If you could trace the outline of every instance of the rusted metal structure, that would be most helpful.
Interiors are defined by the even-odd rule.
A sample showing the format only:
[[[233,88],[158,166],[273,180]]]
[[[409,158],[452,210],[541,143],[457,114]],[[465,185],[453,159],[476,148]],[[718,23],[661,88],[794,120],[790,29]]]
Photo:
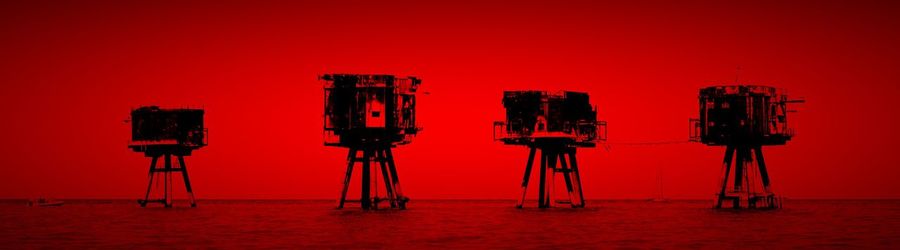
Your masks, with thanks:
[[[712,146],[726,146],[723,166],[724,172],[721,187],[716,196],[715,208],[721,208],[729,203],[734,208],[741,208],[743,200],[748,208],[777,208],[781,206],[780,200],[772,190],[770,178],[763,155],[762,146],[784,145],[794,136],[794,132],[788,125],[787,115],[790,111],[787,104],[803,102],[802,100],[791,100],[776,88],[764,86],[740,85],[732,86],[714,86],[701,89],[699,95],[700,119],[691,119],[691,140]]]
[[[529,147],[529,153],[522,184],[522,195],[517,204],[517,208],[523,208],[536,152],[540,149],[538,204],[540,208],[551,207],[552,184],[556,174],[562,174],[569,197],[568,201],[556,201],[560,203],[567,203],[574,207],[585,207],[584,198],[575,149],[579,147],[595,147],[598,142],[606,140],[606,122],[597,120],[596,108],[590,105],[588,94],[579,92],[515,91],[504,91],[503,104],[506,110],[506,121],[495,121],[493,132],[494,140],[498,140],[508,145],[520,145]]]
[[[326,146],[344,147],[349,148],[348,161],[342,193],[337,207],[343,209],[352,176],[353,169],[356,163],[361,163],[361,197],[359,201],[363,209],[377,209],[380,202],[389,201],[391,208],[405,209],[408,198],[402,194],[399,178],[391,149],[399,145],[408,144],[420,129],[416,125],[415,119],[416,91],[421,82],[419,78],[411,77],[403,78],[387,75],[327,74],[319,77],[325,84],[324,91],[325,97],[324,112],[325,120],[324,129]],[[373,167],[377,169],[373,162],[379,165],[386,192],[385,197],[379,197],[377,191],[377,178],[372,179]],[[375,187],[374,198],[371,190]]]
[[[166,207],[171,207],[173,203],[172,186],[173,182],[172,173],[181,173],[191,206],[196,207],[195,201],[184,158],[186,156],[190,156],[193,151],[208,145],[207,137],[208,132],[204,125],[204,109],[162,109],[156,106],[146,106],[131,111],[132,136],[128,146],[133,151],[142,153],[151,158],[149,173],[149,182],[144,199],[139,199],[138,203],[143,207],[152,202],[162,203]],[[158,175],[162,175],[162,182],[163,188],[162,197],[158,199],[149,199],[154,185],[154,178]],[[177,157],[179,166],[174,168],[171,160],[173,156]],[[165,164],[157,166],[158,158],[163,158]]]

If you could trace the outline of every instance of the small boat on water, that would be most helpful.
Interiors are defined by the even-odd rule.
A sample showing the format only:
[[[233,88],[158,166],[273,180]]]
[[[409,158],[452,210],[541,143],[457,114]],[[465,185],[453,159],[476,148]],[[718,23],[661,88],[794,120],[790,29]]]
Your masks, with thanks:
[[[664,198],[653,198],[646,200],[650,202],[664,203],[668,202],[671,200]]]
[[[41,197],[40,198],[34,199],[28,201],[28,206],[33,207],[50,207],[61,206],[65,204],[63,203],[65,202]]]

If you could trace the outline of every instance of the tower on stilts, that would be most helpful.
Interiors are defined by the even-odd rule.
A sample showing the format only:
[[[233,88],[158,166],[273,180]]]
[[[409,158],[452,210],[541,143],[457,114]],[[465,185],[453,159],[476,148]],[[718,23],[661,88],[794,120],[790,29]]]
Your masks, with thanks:
[[[741,85],[715,86],[701,89],[699,97],[700,119],[691,119],[691,139],[711,146],[725,146],[725,152],[721,185],[716,195],[715,208],[729,207],[736,208],[753,208],[772,209],[781,207],[781,199],[774,194],[766,163],[763,156],[763,146],[784,145],[794,136],[793,130],[788,127],[787,114],[793,111],[787,109],[787,104],[803,102],[803,100],[790,100],[776,88],[764,86]]]
[[[160,203],[166,207],[173,207],[173,174],[181,174],[191,207],[196,207],[196,202],[194,196],[185,161],[185,156],[190,156],[192,152],[208,144],[207,137],[208,132],[204,125],[204,109],[162,109],[156,106],[147,106],[136,109],[131,112],[132,137],[128,146],[132,151],[143,153],[151,159],[149,171],[149,182],[144,198],[137,201],[143,208],[149,203]],[[151,199],[154,187],[154,178],[158,184],[162,182],[162,190],[159,198]],[[177,160],[177,165],[173,166],[173,160]]]
[[[517,91],[504,91],[503,104],[506,110],[506,120],[494,122],[494,139],[509,145],[520,145],[528,147],[529,153],[521,186],[522,193],[516,206],[521,209],[524,205],[535,158],[538,158],[538,208],[550,208],[554,202],[551,197],[557,173],[562,175],[569,200],[559,200],[555,203],[568,204],[572,207],[579,208],[585,206],[582,184],[576,153],[578,147],[595,147],[598,141],[606,141],[606,122],[597,120],[596,108],[590,105],[588,94],[577,92]]]
[[[400,145],[408,144],[420,129],[416,126],[415,119],[416,90],[421,83],[420,79],[413,77],[404,78],[387,75],[327,74],[319,77],[325,82],[325,120],[324,129],[326,146],[344,147],[349,149],[343,187],[337,208],[343,208],[347,201],[347,195],[355,167],[359,166],[361,190],[359,202],[364,210],[379,208],[380,202],[388,202],[391,208],[405,209],[409,199],[403,195],[392,149]],[[380,173],[385,190],[384,196],[378,196],[378,177]]]

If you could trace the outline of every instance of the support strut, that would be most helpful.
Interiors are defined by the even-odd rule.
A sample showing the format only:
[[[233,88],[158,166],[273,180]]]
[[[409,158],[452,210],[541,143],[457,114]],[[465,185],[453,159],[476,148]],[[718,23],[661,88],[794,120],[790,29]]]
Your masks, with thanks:
[[[761,145],[727,145],[723,165],[725,170],[722,179],[721,187],[716,199],[715,208],[722,208],[727,202],[731,202],[731,207],[737,209],[742,208],[742,202],[746,201],[746,208],[755,208],[772,209],[780,207],[779,201],[771,190],[769,176],[763,156]],[[754,161],[758,167],[759,175],[763,190],[759,191],[750,179],[755,177],[748,173],[752,168]],[[729,180],[733,180],[729,190]]]
[[[137,201],[141,207],[146,207],[148,203],[161,203],[165,207],[172,207],[174,198],[172,187],[174,183],[172,175],[175,172],[180,172],[181,174],[191,207],[197,207],[187,171],[184,155],[176,154],[179,164],[178,169],[172,166],[172,153],[164,153],[151,155],[151,160],[148,177],[149,180],[146,193],[144,198]],[[157,174],[162,174],[163,186],[162,197],[158,199],[149,199],[153,188],[154,179]],[[162,166],[157,166],[159,157],[163,157],[164,161]]]
[[[374,209],[378,209],[378,203],[385,201],[389,202],[391,208],[405,209],[408,198],[402,195],[400,184],[390,145],[379,145],[375,146],[370,146],[350,147],[348,155],[348,163],[340,199],[337,208],[341,209],[347,201],[347,195],[353,174],[353,168],[360,162],[361,168],[360,181],[361,187],[360,200],[361,208],[365,210]],[[379,181],[371,176],[373,168],[381,168],[382,182],[385,186],[386,193],[386,197],[373,197],[371,188],[375,185],[378,185]],[[357,156],[359,151],[362,151],[362,157]],[[375,164],[371,164],[374,160]]]
[[[530,146],[528,160],[525,169],[521,190],[522,193],[516,204],[516,208],[522,208],[524,205],[530,178],[536,154],[539,149],[540,153],[539,172],[538,186],[538,208],[548,208],[552,206],[552,180],[556,174],[562,174],[565,181],[566,189],[569,198],[568,203],[575,208],[580,208],[585,206],[580,176],[576,159],[576,149],[573,147],[568,147],[557,145],[550,145],[546,146]]]

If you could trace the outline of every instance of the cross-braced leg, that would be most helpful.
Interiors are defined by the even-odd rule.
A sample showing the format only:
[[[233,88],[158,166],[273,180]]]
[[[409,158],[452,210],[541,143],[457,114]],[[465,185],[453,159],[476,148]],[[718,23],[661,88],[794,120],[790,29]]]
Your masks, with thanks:
[[[391,176],[393,186],[393,190],[397,198],[399,209],[406,209],[405,205],[409,198],[403,195],[396,167],[390,146],[385,151],[387,155],[387,161],[389,168]]]
[[[545,203],[547,194],[547,182],[546,178],[547,174],[547,166],[549,154],[548,150],[545,148],[541,150],[541,159],[539,173],[539,195],[538,199],[540,204],[538,204],[539,208],[545,208],[549,206],[549,205]]]
[[[354,148],[350,148],[347,159],[348,162],[344,182],[341,197],[339,201],[338,208],[343,208],[350,183],[352,175],[352,170],[354,166],[357,150]]]
[[[522,183],[522,187],[521,189],[522,193],[521,197],[517,203],[516,207],[521,208],[523,207],[527,192],[527,188],[529,181],[534,160],[537,148],[535,147],[530,147],[529,154]]]
[[[171,173],[172,169],[171,158],[171,154],[165,154],[164,159],[165,166],[165,170],[164,174],[165,178],[164,189],[165,189],[164,203],[165,207],[172,207],[172,189],[171,185],[172,181]]]
[[[581,202],[580,207],[584,207],[586,203],[584,196],[582,187],[582,183],[580,179],[580,175],[576,154],[577,153],[576,148],[572,148],[568,150],[569,160],[573,173],[574,181],[574,187],[579,198]]]
[[[547,178],[547,186],[544,204],[548,207],[551,207],[553,204],[553,193],[555,181],[557,166],[558,155],[561,153],[558,149],[554,149],[547,157],[548,164],[547,171],[548,171]]]
[[[151,160],[149,172],[149,181],[144,199],[138,201],[141,206],[141,207],[145,207],[149,199],[149,196],[151,192],[155,171],[156,166],[159,156],[153,156]]]
[[[567,154],[561,152],[558,154],[560,167],[563,173],[567,191],[569,197],[570,203],[572,207],[580,207],[581,201],[575,196],[574,191],[571,174],[575,173],[568,166],[565,155]]]
[[[195,200],[194,194],[193,193],[185,163],[184,156],[180,155],[179,154],[178,159],[183,176],[185,187],[188,194],[191,207],[195,207],[197,206]]]
[[[756,159],[758,164],[760,175],[762,180],[763,186],[766,192],[767,193],[771,192],[770,189],[770,179],[765,162],[763,155],[762,148],[761,146],[757,146],[754,150],[755,151]]]
[[[386,188],[386,192],[392,209],[397,207],[395,194],[394,194],[392,186],[390,176],[386,162],[384,149],[380,149],[376,151],[376,159],[378,160],[379,166],[381,169],[382,176],[383,178],[383,182]]]
[[[371,189],[370,170],[370,163],[372,152],[372,148],[367,148],[363,150],[363,163],[361,183],[361,189],[362,187],[361,196],[361,205],[364,210],[369,210],[371,206],[370,187]]]
[[[724,169],[725,169],[724,173],[723,180],[716,204],[715,208],[722,208],[722,202],[724,201],[726,194],[727,185],[730,173],[731,167],[732,162],[735,149],[733,146],[727,146],[723,162]]]

